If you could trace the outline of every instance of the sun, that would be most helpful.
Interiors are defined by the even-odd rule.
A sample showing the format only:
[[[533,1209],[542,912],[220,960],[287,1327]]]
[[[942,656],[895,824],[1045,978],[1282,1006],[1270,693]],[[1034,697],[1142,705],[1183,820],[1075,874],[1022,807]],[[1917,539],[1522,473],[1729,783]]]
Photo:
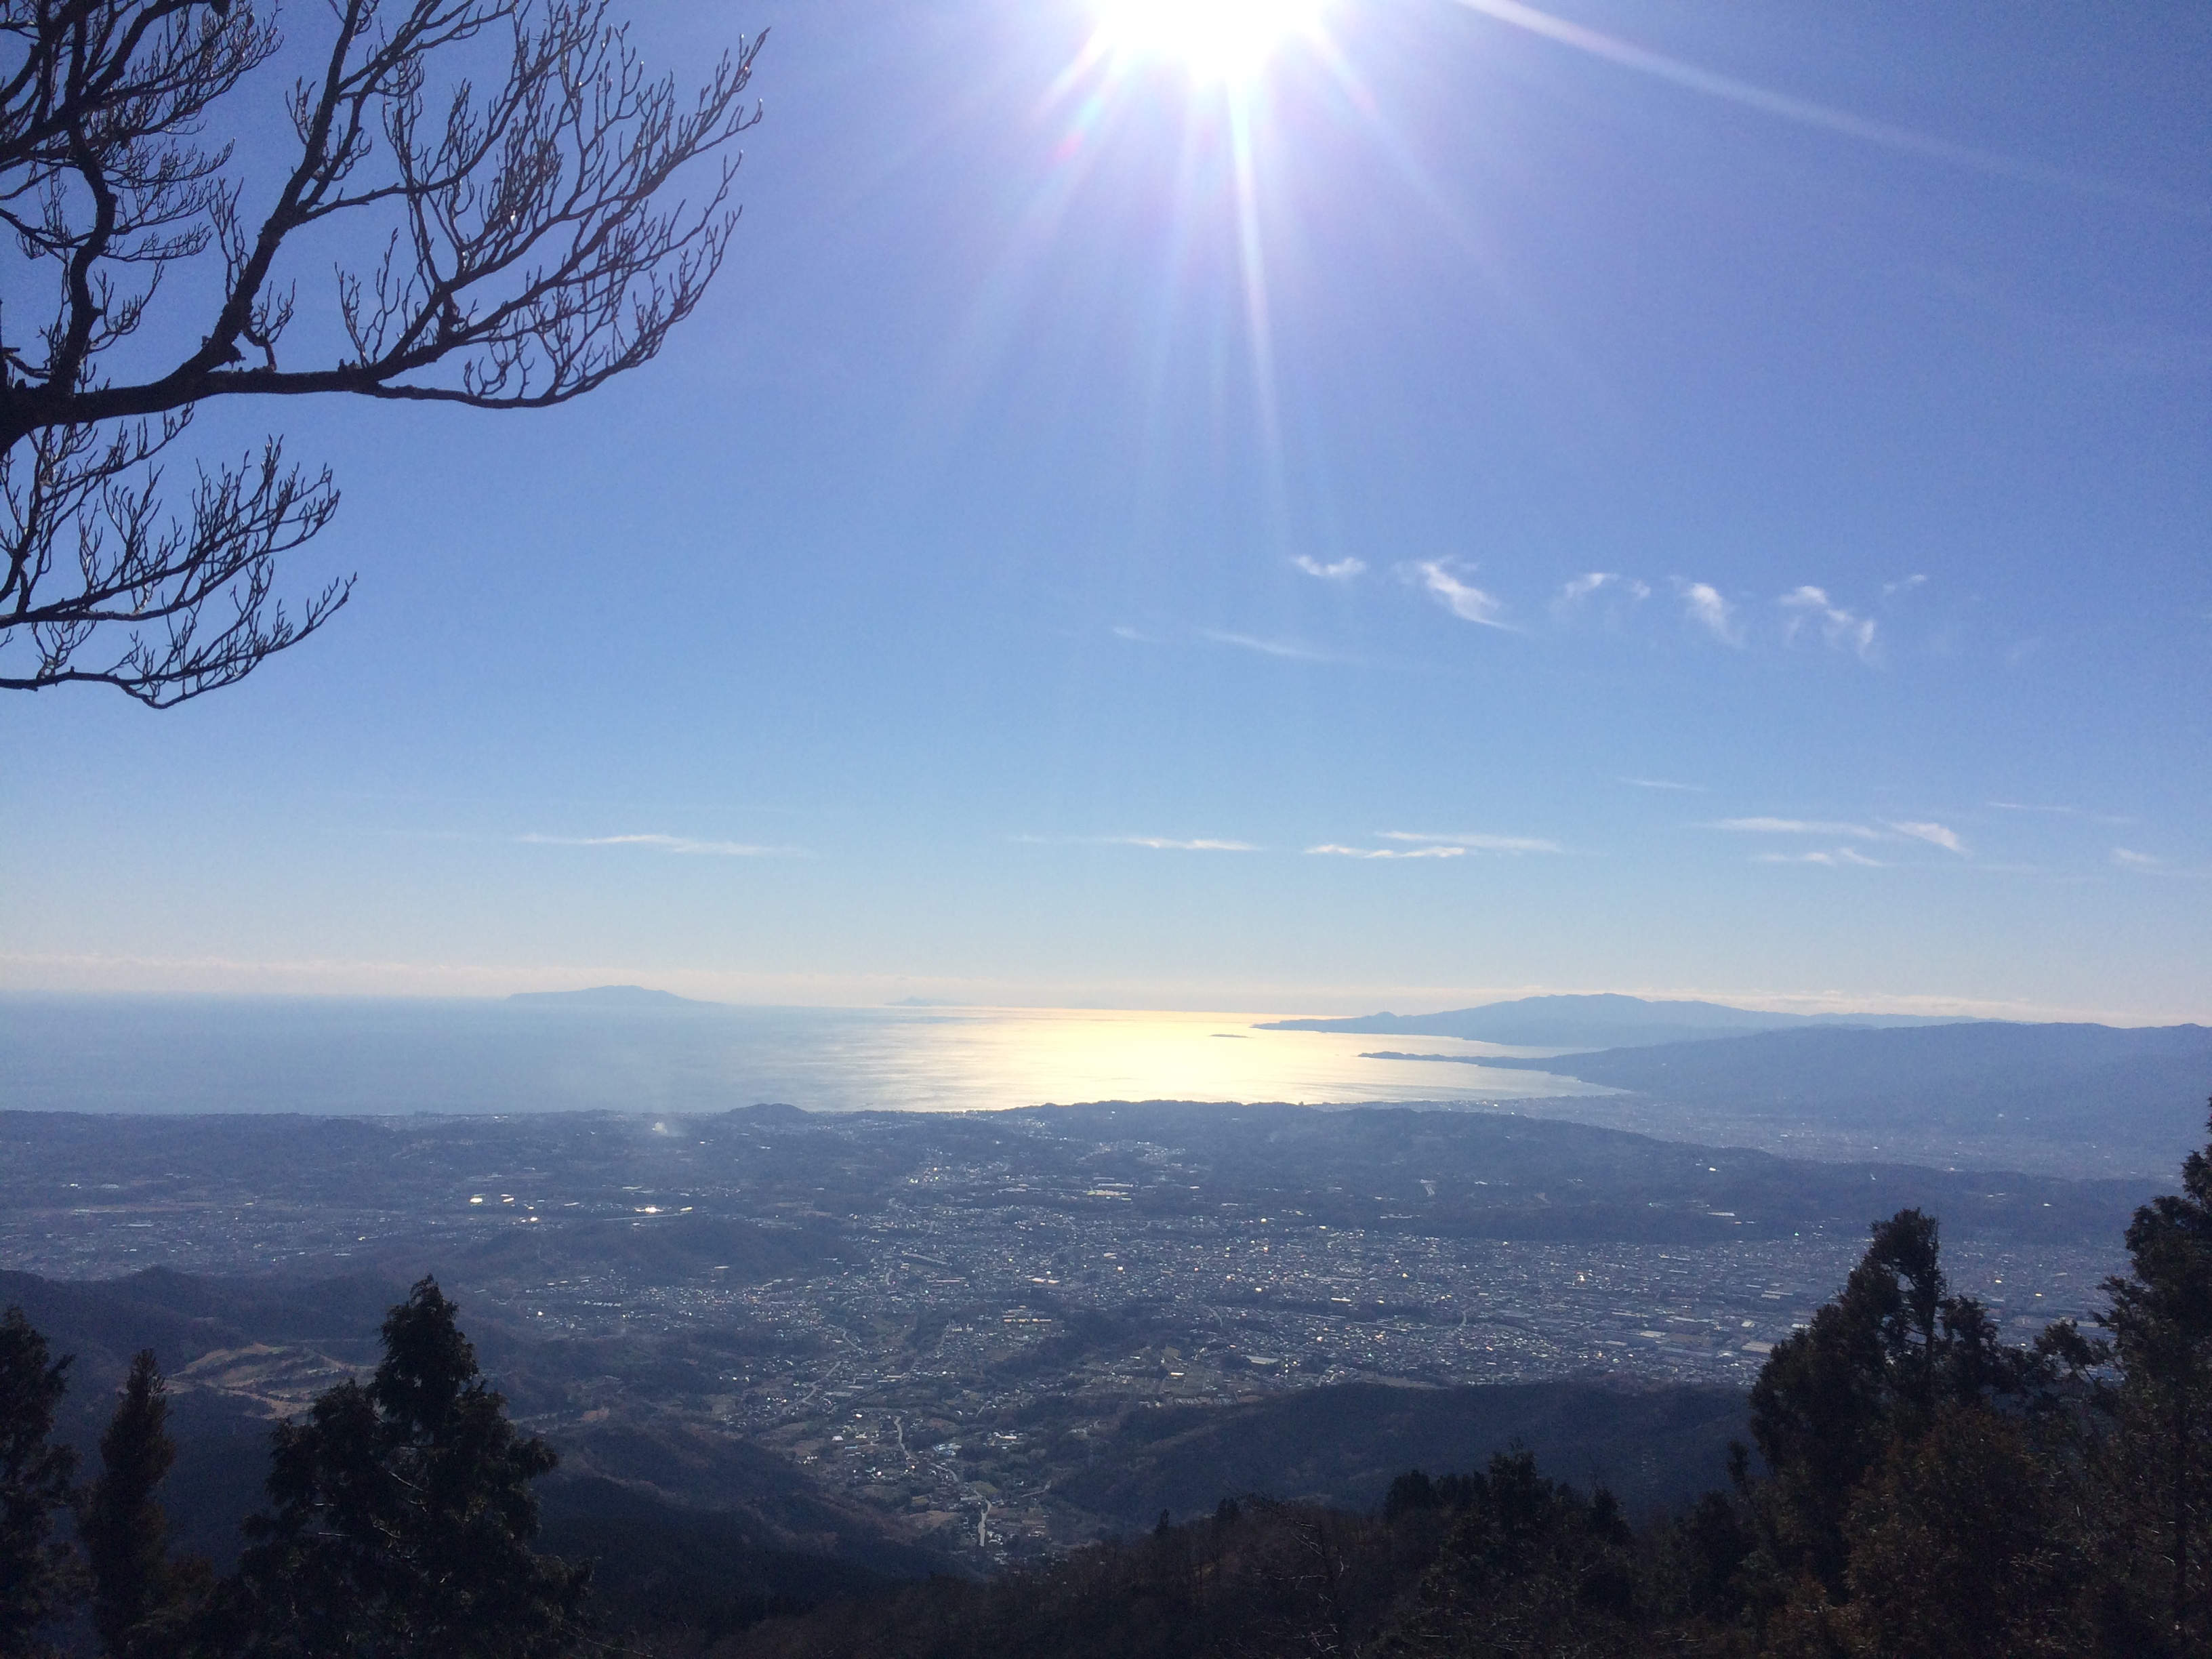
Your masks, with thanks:
[[[1197,79],[1230,81],[1250,76],[1288,38],[1310,32],[1316,24],[1325,0],[1099,0],[1097,45],[1117,58],[1159,59],[1176,63]]]

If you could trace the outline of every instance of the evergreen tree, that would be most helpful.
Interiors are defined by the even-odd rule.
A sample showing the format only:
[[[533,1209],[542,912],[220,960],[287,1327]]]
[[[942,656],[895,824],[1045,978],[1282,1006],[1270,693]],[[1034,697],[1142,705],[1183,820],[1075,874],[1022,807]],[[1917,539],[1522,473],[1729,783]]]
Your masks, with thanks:
[[[155,1495],[177,1455],[167,1431],[167,1388],[151,1349],[137,1354],[114,1415],[100,1440],[101,1473],[83,1494],[77,1528],[92,1580],[91,1615],[107,1653],[115,1659],[155,1659],[179,1650],[191,1615],[211,1587],[209,1565],[197,1558],[173,1563],[168,1555],[168,1522]]]
[[[1771,1565],[1785,1581],[1809,1574],[1833,1600],[1849,1596],[1847,1522],[1856,1495],[1894,1446],[1910,1443],[1933,1427],[1942,1407],[2027,1401],[2049,1377],[2049,1364],[2036,1353],[2005,1346],[1978,1302],[1950,1294],[1940,1266],[1937,1223],[1917,1210],[1905,1210],[1873,1227],[1870,1246],[1839,1296],[1774,1351],[1751,1392],[1753,1437],[1773,1478],[1754,1488]]]
[[[1587,1499],[1572,1487],[1541,1476],[1530,1453],[1519,1448],[1493,1455],[1486,1471],[1430,1486],[1431,1501],[1458,1511],[1453,1528],[1382,1650],[1477,1656],[1539,1654],[1626,1655],[1638,1650],[1636,1580],[1631,1533],[1612,1494],[1601,1487]]]
[[[1917,1439],[1898,1442],[1853,1503],[1847,1528],[1850,1601],[1839,1627],[1852,1633],[1858,1650],[1890,1659],[2026,1659],[2027,1655],[2074,1652],[2080,1559],[2063,1529],[2067,1467],[2039,1442],[2033,1420],[1978,1407],[1952,1405]]]
[[[532,1553],[538,1506],[529,1483],[554,1468],[557,1456],[540,1438],[520,1439],[505,1414],[503,1397],[482,1381],[473,1351],[434,1279],[425,1277],[383,1323],[384,1358],[367,1387],[349,1380],[323,1394],[303,1420],[278,1427],[269,1489],[275,1512],[248,1520],[249,1547],[211,1632],[226,1650],[317,1658],[397,1659],[398,1656],[437,1655],[441,1659],[546,1659],[574,1650],[589,1570]]]
[[[2200,1654],[2212,1640],[2212,1158],[2206,1150],[2191,1153],[2183,1165],[2182,1193],[2160,1196],[2136,1211],[2125,1237],[2131,1270],[2106,1282],[2111,1306],[2099,1321],[2108,1331],[2120,1376],[2113,1398],[2116,1429],[2102,1465],[2112,1508],[2116,1591],[2106,1614],[2149,1651]]]
[[[68,1504],[76,1456],[69,1448],[50,1442],[55,1407],[65,1391],[69,1358],[50,1362],[48,1342],[30,1325],[19,1307],[9,1307],[0,1319],[0,1653],[14,1656],[34,1652],[40,1630],[64,1609],[76,1586],[70,1547],[54,1535],[54,1519]]]

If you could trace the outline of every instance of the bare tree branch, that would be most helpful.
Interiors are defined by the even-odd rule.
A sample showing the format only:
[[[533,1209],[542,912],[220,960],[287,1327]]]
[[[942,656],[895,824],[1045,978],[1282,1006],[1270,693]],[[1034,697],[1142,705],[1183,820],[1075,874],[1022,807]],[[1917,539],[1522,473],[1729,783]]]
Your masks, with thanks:
[[[201,473],[187,511],[162,515],[161,456],[186,432],[193,406],[211,398],[329,392],[510,409],[559,404],[649,359],[699,303],[720,266],[738,216],[729,203],[738,139],[761,115],[744,98],[761,40],[738,41],[690,99],[646,70],[604,0],[329,0],[330,35],[286,100],[294,143],[279,176],[261,191],[233,172],[231,147],[204,141],[224,100],[284,47],[271,11],[245,0],[0,0],[0,224],[15,253],[0,290],[0,689],[96,680],[162,707],[235,679],[326,622],[350,590],[341,581],[289,615],[275,596],[275,561],[323,528],[337,506],[330,480],[283,467],[281,444]],[[368,262],[340,262],[325,292],[333,356],[286,367],[278,348],[298,313],[301,272],[289,267],[301,231],[337,224]],[[219,294],[198,325],[155,309],[166,269],[182,261],[220,264]],[[127,340],[134,372],[105,372]],[[155,337],[184,343],[162,361]]]

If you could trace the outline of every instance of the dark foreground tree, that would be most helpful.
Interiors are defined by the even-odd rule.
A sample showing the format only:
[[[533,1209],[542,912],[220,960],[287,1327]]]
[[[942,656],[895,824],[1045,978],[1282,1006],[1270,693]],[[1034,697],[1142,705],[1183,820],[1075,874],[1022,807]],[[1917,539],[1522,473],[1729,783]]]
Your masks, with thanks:
[[[540,1438],[520,1439],[506,1415],[504,1398],[484,1382],[452,1304],[426,1277],[383,1323],[384,1358],[367,1386],[348,1381],[319,1397],[307,1419],[278,1427],[269,1489],[274,1512],[247,1521],[250,1545],[211,1621],[208,1636],[217,1651],[354,1659],[436,1654],[441,1659],[534,1659],[572,1651],[579,1637],[589,1570],[532,1553],[538,1513],[531,1483],[556,1467],[557,1456]]]
[[[1850,1519],[1849,1609],[1841,1626],[1853,1634],[1857,1649],[1892,1659],[2028,1659],[2029,1655],[2081,1652],[2075,1614],[2082,1578],[2079,1535],[2069,1529],[2069,1472],[2024,1419],[1985,1407],[1954,1404],[1915,1440],[1898,1442],[1853,1504]]]
[[[73,1451],[50,1440],[56,1407],[65,1391],[68,1358],[51,1361],[47,1341],[27,1321],[20,1307],[9,1307],[0,1319],[0,1655],[35,1653],[38,1634],[67,1604],[76,1581],[68,1544],[56,1535],[55,1522],[68,1504],[75,1461]]]
[[[1917,1210],[1905,1210],[1874,1227],[1869,1249],[1838,1297],[1818,1311],[1808,1326],[1778,1346],[1751,1392],[1751,1429],[1771,1477],[1756,1492],[1770,1565],[1786,1580],[1807,1575],[1838,1600],[1849,1595],[1850,1518],[1861,1489],[1895,1448],[1910,1445],[1934,1427],[1946,1407],[1979,1407],[2000,1401],[2024,1403],[2049,1382],[2049,1366],[2035,1353],[2002,1343],[1985,1310],[1972,1298],[1952,1295],[1940,1266],[1937,1224]]]
[[[1590,1498],[1540,1474],[1532,1454],[1520,1449],[1492,1455],[1486,1472],[1447,1479],[1436,1498],[1457,1513],[1451,1532],[1389,1635],[1387,1651],[1486,1658],[1525,1655],[1625,1656],[1643,1651],[1648,1631],[1638,1631],[1632,1535],[1611,1494],[1601,1486]],[[1418,1494],[1399,1490],[1401,1505],[1418,1508]]]
[[[155,1494],[175,1460],[176,1449],[167,1430],[166,1386],[151,1349],[137,1354],[113,1417],[100,1440],[101,1472],[84,1493],[79,1510],[78,1534],[91,1578],[91,1617],[107,1652],[114,1659],[161,1659],[179,1651],[212,1583],[211,1569],[202,1559],[170,1559],[169,1525]]]
[[[2184,1163],[2182,1193],[2160,1196],[2136,1211],[2126,1236],[2130,1270],[2106,1282],[2111,1305],[2100,1322],[2109,1332],[2119,1382],[2110,1401],[2115,1421],[2100,1462],[2107,1501],[2103,1553],[2113,1580],[2106,1615],[2144,1653],[2197,1654],[2212,1642],[2212,1155],[2193,1152]]]
[[[158,708],[230,683],[317,629],[346,600],[350,581],[332,582],[289,611],[276,591],[277,561],[326,526],[337,505],[331,475],[288,465],[280,440],[206,466],[180,491],[163,471],[207,398],[331,392],[510,410],[556,405],[650,359],[705,294],[732,234],[732,143],[759,115],[744,99],[759,40],[722,57],[692,99],[647,75],[602,0],[338,0],[284,102],[290,133],[268,172],[248,176],[220,131],[247,129],[233,94],[289,49],[266,0],[0,0],[0,689],[103,682]],[[325,283],[302,342],[288,346],[304,270]],[[693,163],[720,156],[690,201],[680,195]]]

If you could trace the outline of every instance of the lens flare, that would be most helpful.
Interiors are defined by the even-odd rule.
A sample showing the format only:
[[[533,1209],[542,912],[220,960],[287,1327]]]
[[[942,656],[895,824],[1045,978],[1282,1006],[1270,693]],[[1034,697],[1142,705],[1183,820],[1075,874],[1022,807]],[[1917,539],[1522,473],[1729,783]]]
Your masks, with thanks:
[[[1099,43],[1116,58],[1161,59],[1178,64],[1194,77],[1209,80],[1237,80],[1255,72],[1285,39],[1310,32],[1318,21],[1324,0],[1103,0],[1098,12]]]

